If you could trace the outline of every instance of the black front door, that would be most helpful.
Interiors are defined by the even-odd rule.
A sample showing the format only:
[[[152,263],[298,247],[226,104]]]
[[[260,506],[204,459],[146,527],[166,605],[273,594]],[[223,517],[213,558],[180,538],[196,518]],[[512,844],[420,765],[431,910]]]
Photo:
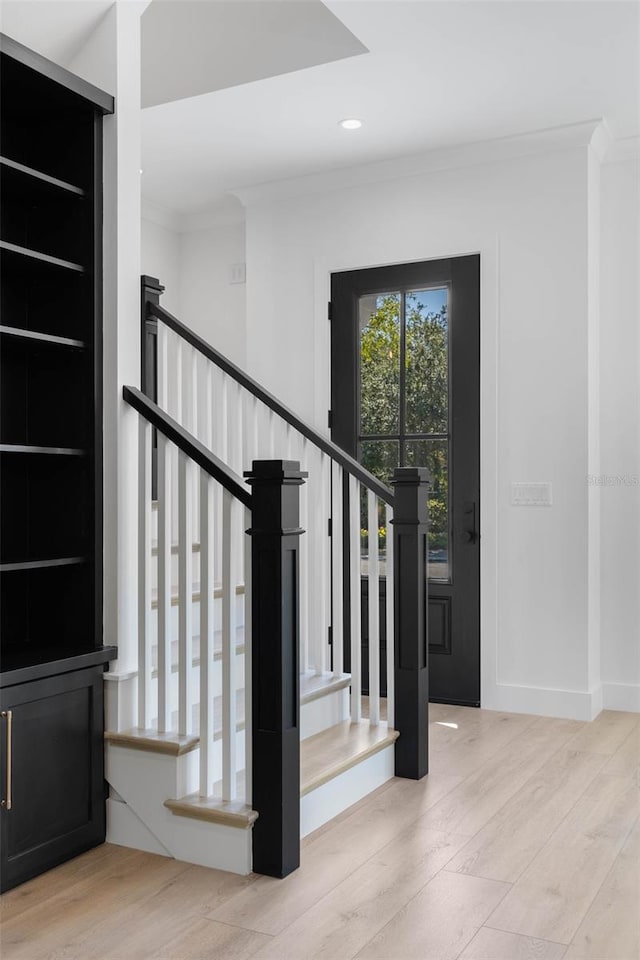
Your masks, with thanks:
[[[429,511],[429,617],[430,697],[431,701],[480,705],[479,560],[479,403],[480,360],[479,355],[479,255],[332,274],[331,403],[332,439],[387,484],[396,465],[427,466],[432,477]]]

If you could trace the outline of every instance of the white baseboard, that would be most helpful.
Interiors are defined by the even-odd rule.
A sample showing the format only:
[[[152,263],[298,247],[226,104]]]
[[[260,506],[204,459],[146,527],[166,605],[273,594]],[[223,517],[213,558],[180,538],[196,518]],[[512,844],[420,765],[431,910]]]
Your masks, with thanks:
[[[577,691],[508,684],[495,684],[491,689],[482,691],[482,708],[507,712],[530,714],[586,721],[593,720],[603,709],[603,690],[601,684],[588,691]]]
[[[395,744],[392,744],[302,797],[300,802],[301,838],[306,836],[373,791],[394,776],[395,758]]]
[[[625,684],[609,682],[603,682],[602,686],[603,690],[603,708],[611,710],[633,712],[640,712],[640,684]]]

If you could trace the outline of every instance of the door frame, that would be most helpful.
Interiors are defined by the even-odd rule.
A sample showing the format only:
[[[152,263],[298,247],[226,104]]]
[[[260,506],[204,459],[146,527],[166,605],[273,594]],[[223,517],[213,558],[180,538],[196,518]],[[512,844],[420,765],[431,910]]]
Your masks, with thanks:
[[[328,438],[327,412],[330,408],[331,388],[331,330],[327,309],[331,294],[331,273],[388,266],[405,263],[451,258],[475,254],[480,256],[480,488],[483,492],[480,533],[480,705],[489,709],[503,709],[497,674],[497,652],[499,640],[497,611],[499,582],[498,577],[498,462],[500,427],[499,408],[499,265],[500,255],[499,238],[488,244],[487,238],[474,235],[465,242],[435,241],[430,245],[426,241],[423,249],[398,250],[398,256],[384,260],[379,258],[379,244],[373,238],[373,248],[369,251],[364,247],[357,257],[324,256],[314,258],[314,312],[313,345],[315,358],[314,397],[314,420]]]

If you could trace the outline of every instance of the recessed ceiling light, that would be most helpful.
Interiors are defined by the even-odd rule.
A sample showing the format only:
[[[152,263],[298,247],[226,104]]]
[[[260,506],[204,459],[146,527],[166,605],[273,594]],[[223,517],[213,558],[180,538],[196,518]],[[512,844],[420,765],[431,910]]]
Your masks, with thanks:
[[[140,175],[141,174],[142,175],[144,171],[143,170],[141,167],[139,170]]]
[[[344,129],[349,130],[354,130],[360,128],[362,125],[362,120],[355,118],[347,118],[339,121],[339,125]]]

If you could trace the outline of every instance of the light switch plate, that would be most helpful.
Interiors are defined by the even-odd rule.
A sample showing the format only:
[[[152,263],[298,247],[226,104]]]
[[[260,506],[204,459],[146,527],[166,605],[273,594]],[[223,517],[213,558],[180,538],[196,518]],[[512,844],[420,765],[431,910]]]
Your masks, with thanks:
[[[246,282],[246,263],[243,262],[230,265],[230,269],[229,282],[232,284],[241,284]]]
[[[551,482],[512,482],[512,504],[519,506],[552,506],[552,486]]]

